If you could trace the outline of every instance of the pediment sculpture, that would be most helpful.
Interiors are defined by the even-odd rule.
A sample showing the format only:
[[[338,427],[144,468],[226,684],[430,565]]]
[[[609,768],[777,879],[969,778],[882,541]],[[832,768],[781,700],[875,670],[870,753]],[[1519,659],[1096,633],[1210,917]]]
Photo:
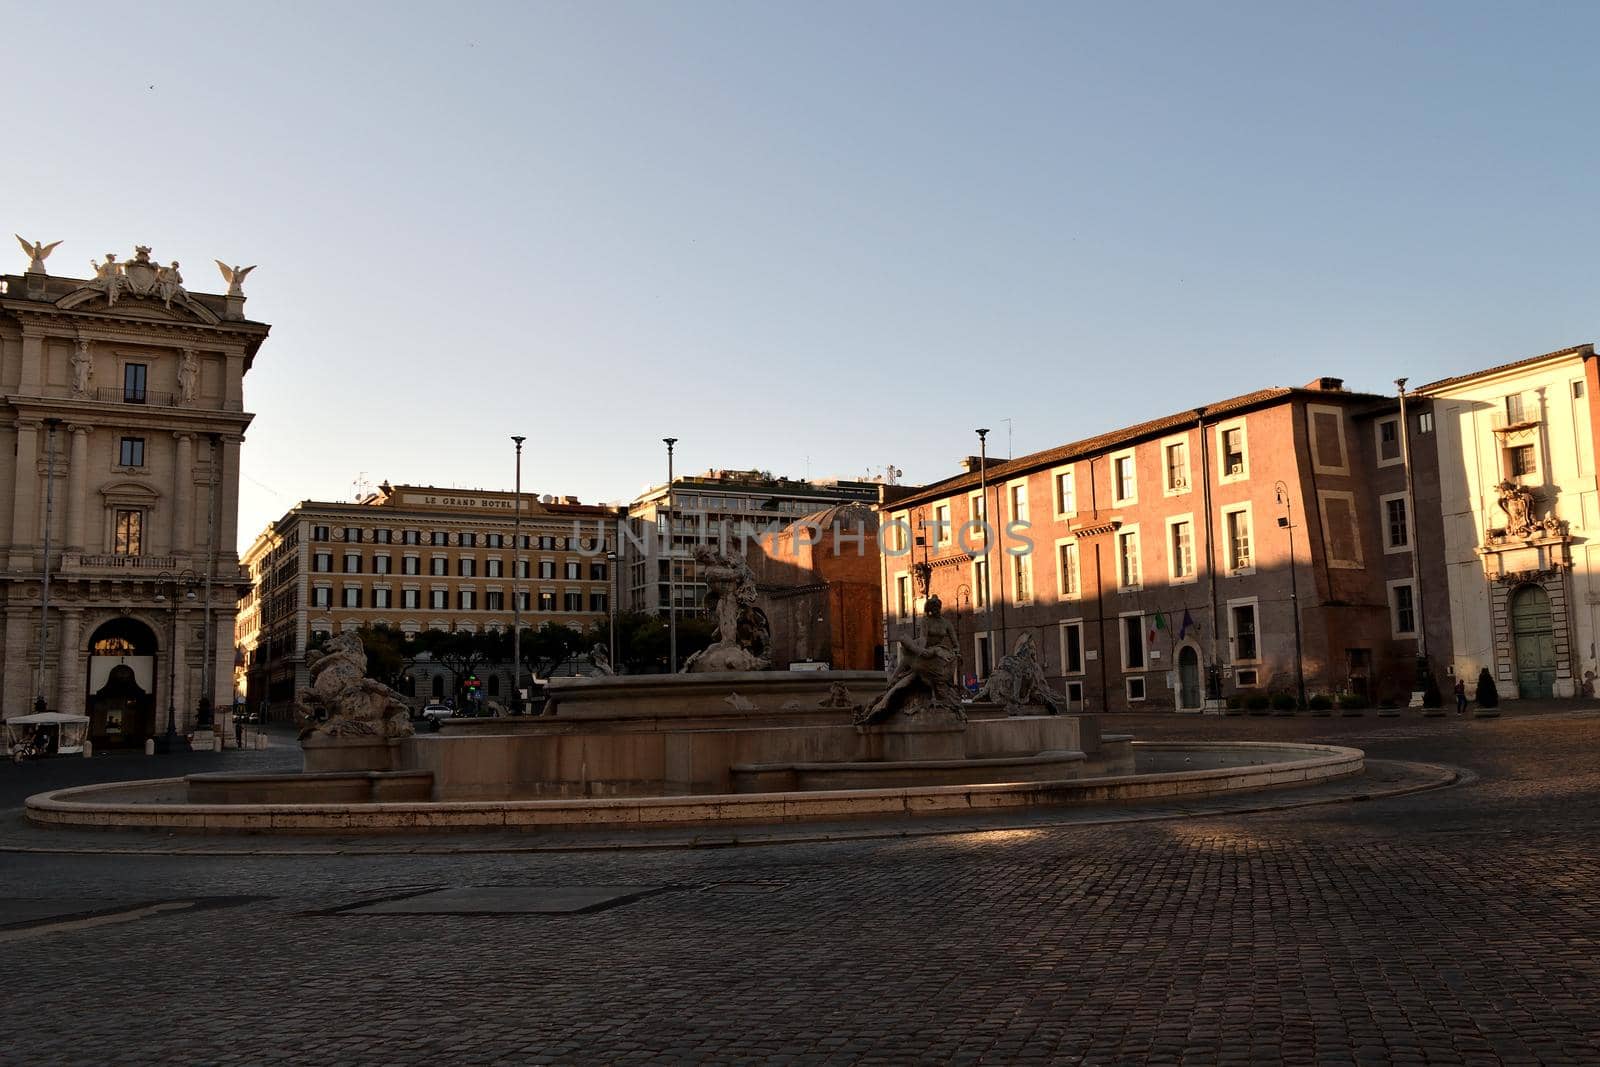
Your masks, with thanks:
[[[125,293],[135,296],[159,298],[169,310],[175,298],[187,296],[178,262],[174,261],[167,267],[151,261],[149,246],[135,246],[134,259],[119,262],[115,253],[107,253],[103,262],[90,260],[96,274],[85,287],[105,293],[109,305],[114,306],[119,295]]]

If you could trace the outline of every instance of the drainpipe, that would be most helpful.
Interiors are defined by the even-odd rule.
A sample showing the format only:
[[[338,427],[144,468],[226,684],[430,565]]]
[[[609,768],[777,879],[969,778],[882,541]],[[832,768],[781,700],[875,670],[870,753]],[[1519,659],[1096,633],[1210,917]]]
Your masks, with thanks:
[[[1414,707],[1424,707],[1426,691],[1431,680],[1431,666],[1428,659],[1426,644],[1426,622],[1423,603],[1423,583],[1420,573],[1413,470],[1409,440],[1406,385],[1408,379],[1403,377],[1395,380],[1399,398],[1400,414],[1400,438],[1406,493],[1409,552],[1413,579],[1412,589],[1414,618],[1417,634],[1416,678],[1410,704]],[[1429,709],[1429,714],[1444,715],[1444,708]]]
[[[1213,613],[1213,621],[1210,637],[1210,660],[1206,674],[1206,703],[1212,711],[1219,710],[1222,698],[1221,687],[1222,673],[1219,650],[1219,634],[1222,621],[1216,577],[1215,552],[1210,477],[1211,467],[1205,421],[1205,408],[1195,409],[1199,442],[1203,505],[1205,515],[1206,547],[1206,565],[1208,577],[1209,596]]]
[[[1105,629],[1105,620],[1101,538],[1097,536],[1093,539],[1095,569],[1098,642],[1098,655],[1101,690],[1101,704],[1103,712],[1109,708],[1109,696],[1107,672],[1107,655],[1108,647]],[[1090,456],[1089,464],[1092,524],[1098,526],[1099,522],[1095,468],[1096,456]]]

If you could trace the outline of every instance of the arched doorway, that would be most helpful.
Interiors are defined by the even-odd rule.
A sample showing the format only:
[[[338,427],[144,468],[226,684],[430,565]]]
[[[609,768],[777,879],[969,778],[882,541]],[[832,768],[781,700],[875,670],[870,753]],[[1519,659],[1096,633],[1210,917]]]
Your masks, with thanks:
[[[1556,653],[1553,624],[1549,596],[1541,586],[1529,584],[1517,588],[1511,598],[1510,612],[1519,696],[1526,698],[1551,697],[1553,693],[1556,671]]]
[[[107,621],[93,632],[88,643],[87,706],[85,711],[91,718],[89,735],[97,747],[137,746],[156,733],[155,725],[156,639],[149,627],[135,619],[120,618]]]
[[[1179,687],[1178,692],[1178,706],[1180,710],[1197,710],[1203,707],[1200,664],[1198,650],[1192,645],[1184,645],[1178,651],[1177,662]]]

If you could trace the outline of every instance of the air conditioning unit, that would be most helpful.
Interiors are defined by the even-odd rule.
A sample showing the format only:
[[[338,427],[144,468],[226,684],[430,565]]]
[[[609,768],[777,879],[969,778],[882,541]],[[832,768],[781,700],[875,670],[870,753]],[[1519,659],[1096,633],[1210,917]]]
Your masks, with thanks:
[[[1230,476],[1237,475],[1242,475],[1244,472],[1244,464],[1242,463],[1233,463],[1229,465],[1229,472]]]
[[[1183,477],[1177,477],[1172,480],[1171,488],[1176,491],[1186,490],[1189,487],[1187,478]]]
[[[1240,570],[1250,568],[1252,564],[1251,557],[1247,552],[1238,556],[1236,559],[1235,569]]]

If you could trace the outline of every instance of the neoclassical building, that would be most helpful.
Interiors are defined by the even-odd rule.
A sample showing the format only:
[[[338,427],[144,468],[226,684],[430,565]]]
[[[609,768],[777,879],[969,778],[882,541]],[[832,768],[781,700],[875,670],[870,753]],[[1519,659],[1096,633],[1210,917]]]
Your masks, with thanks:
[[[28,259],[24,272],[0,276],[0,503],[0,554],[7,565],[0,598],[5,633],[0,653],[0,696],[5,716],[24,714],[40,700],[51,710],[90,714],[97,746],[135,745],[166,730],[169,706],[181,733],[192,727],[203,697],[224,705],[232,698],[234,606],[244,579],[235,553],[239,448],[252,415],[244,410],[242,383],[270,327],[245,318],[241,268],[225,269],[223,295],[188,292],[177,264],[159,265],[142,245],[126,261],[108,253],[89,279],[52,275],[45,262],[56,246],[24,243]]]
[[[247,704],[253,712],[266,704],[271,717],[285,718],[294,693],[309,683],[306,653],[318,637],[381,623],[410,634],[425,629],[474,632],[511,629],[515,617],[526,630],[551,622],[586,629],[609,616],[615,579],[616,509],[545,495],[386,484],[356,502],[301,501],[259,534],[243,557],[251,583],[240,600],[236,632]],[[505,701],[511,694],[511,670],[508,664],[485,671],[486,695]],[[419,670],[418,699],[454,691],[432,670]]]
[[[1437,444],[1455,674],[1473,686],[1483,668],[1489,669],[1503,698],[1592,695],[1600,660],[1595,653],[1600,634],[1600,514],[1595,465],[1593,391],[1600,386],[1593,344],[1585,344],[1434,382],[1417,390],[1431,399],[1438,422]]]

